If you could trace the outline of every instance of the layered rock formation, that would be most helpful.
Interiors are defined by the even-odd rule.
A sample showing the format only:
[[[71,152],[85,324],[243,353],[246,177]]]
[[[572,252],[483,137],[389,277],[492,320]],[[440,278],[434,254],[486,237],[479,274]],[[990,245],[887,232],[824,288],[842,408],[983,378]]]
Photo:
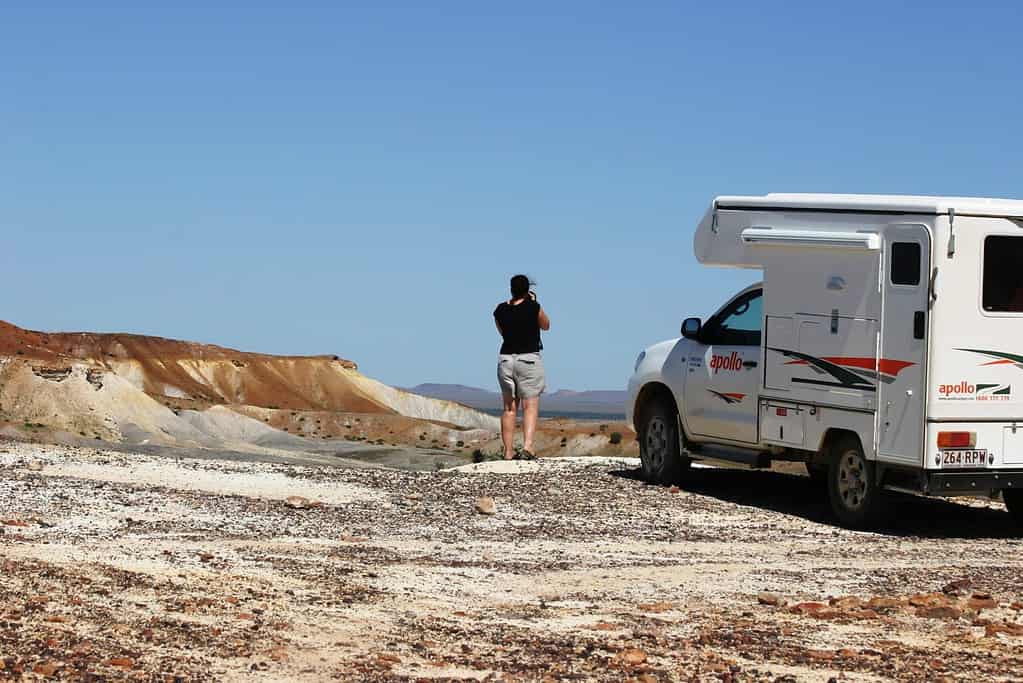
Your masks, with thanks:
[[[21,431],[48,430],[91,439],[142,441],[199,446],[273,442],[275,436],[286,441],[297,438],[286,425],[276,429],[266,415],[262,421],[253,416],[270,411],[285,411],[298,422],[303,414],[360,414],[441,422],[453,429],[498,430],[497,419],[455,403],[419,396],[387,386],[360,374],[355,363],[336,356],[278,356],[238,351],[217,346],[133,334],[48,333],[31,331],[0,321],[0,420]],[[302,438],[350,437],[343,433],[303,429]]]

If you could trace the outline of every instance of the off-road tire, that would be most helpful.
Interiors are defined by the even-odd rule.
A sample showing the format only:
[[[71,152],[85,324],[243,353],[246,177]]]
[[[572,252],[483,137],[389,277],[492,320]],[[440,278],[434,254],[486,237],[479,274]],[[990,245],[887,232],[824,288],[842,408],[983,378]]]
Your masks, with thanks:
[[[1017,489],[1002,490],[1002,495],[1003,501],[1007,509],[1013,520],[1018,527],[1023,527],[1023,490]]]
[[[653,483],[667,484],[676,483],[690,464],[690,460],[682,455],[678,415],[674,406],[663,400],[657,400],[644,411],[639,436],[640,453],[643,476],[646,481]]]
[[[846,436],[837,440],[832,447],[828,475],[828,490],[831,507],[833,512],[843,526],[854,528],[866,528],[875,524],[881,516],[883,494],[874,477],[874,463],[867,460],[858,438]]]

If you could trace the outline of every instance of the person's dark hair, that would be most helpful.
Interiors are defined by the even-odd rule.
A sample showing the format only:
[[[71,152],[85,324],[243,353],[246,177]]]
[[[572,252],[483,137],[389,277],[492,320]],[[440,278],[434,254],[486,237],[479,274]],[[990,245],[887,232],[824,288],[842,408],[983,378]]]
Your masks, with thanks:
[[[514,299],[524,298],[528,295],[531,284],[533,284],[526,275],[519,274],[512,277],[510,281],[510,286],[511,294]]]

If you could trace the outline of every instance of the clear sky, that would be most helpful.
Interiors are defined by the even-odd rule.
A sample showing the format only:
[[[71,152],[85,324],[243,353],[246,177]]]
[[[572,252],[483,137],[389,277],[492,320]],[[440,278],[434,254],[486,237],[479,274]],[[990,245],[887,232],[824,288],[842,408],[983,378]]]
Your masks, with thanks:
[[[498,338],[490,315],[515,271],[531,274],[554,323],[545,345],[552,388],[622,388],[639,349],[674,335],[686,314],[704,315],[759,273],[701,268],[692,258],[692,229],[714,194],[821,191],[1023,196],[1023,65],[1019,4],[951,3],[608,3],[547,1],[507,3],[213,3],[4,3],[0,8],[0,317],[32,329],[122,331],[171,336],[275,353],[334,353],[357,361],[366,373],[390,383],[455,382],[493,388]]]

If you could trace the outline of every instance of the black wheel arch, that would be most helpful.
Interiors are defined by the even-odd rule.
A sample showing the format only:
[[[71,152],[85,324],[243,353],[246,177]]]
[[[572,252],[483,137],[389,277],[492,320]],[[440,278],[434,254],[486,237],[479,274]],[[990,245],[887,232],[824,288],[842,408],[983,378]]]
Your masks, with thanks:
[[[849,429],[835,427],[827,430],[823,436],[818,450],[812,457],[811,463],[816,465],[829,466],[835,457],[835,449],[838,444],[848,439],[852,439],[859,443],[861,450],[865,455],[866,451],[858,433]]]
[[[633,416],[633,427],[636,433],[639,434],[650,407],[662,402],[670,407],[673,412],[678,416],[678,407],[673,393],[668,386],[655,380],[644,385],[637,396],[634,407]]]

